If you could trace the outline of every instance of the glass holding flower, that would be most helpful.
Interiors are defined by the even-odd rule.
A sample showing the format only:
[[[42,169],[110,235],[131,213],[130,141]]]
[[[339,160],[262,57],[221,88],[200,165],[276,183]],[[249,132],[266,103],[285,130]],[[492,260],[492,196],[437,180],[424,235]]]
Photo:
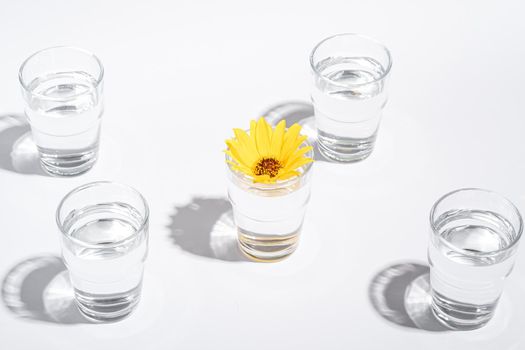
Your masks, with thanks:
[[[228,195],[233,207],[234,220],[238,230],[238,240],[241,251],[253,260],[269,262],[281,260],[295,251],[298,245],[301,228],[310,195],[310,183],[313,151],[305,136],[300,135],[301,128],[297,123],[287,129],[284,119],[273,129],[263,117],[256,121],[252,121],[248,132],[241,129],[234,129],[235,138],[227,140],[226,160],[228,165]]]

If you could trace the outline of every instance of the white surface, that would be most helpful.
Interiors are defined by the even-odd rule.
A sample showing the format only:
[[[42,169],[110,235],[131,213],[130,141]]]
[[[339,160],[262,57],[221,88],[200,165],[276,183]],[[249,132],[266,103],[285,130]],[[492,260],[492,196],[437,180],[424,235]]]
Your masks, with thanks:
[[[0,72],[1,115],[23,112],[16,72],[24,58],[36,50],[58,44],[78,45],[98,54],[105,66],[105,111],[102,129],[101,160],[91,172],[69,180],[36,175],[24,140],[9,159],[11,140],[23,127],[0,133],[0,208],[1,216],[0,275],[3,279],[11,268],[28,258],[59,254],[58,232],[54,220],[55,207],[66,192],[80,184],[105,178],[133,185],[145,195],[151,206],[150,246],[142,302],[134,315],[116,325],[66,324],[34,319],[50,302],[37,296],[30,299],[33,310],[24,318],[0,304],[0,349],[269,349],[525,349],[525,250],[521,252],[494,320],[486,328],[472,332],[431,332],[397,325],[381,317],[370,303],[368,292],[372,278],[384,268],[400,262],[426,260],[428,213],[433,201],[449,190],[467,186],[487,187],[506,195],[525,212],[525,162],[523,100],[525,69],[523,3],[467,1],[412,2],[408,1],[262,1],[258,2],[90,1],[3,1],[0,13],[0,41],[2,45]],[[218,259],[194,254],[174,244],[169,227],[176,208],[185,206],[195,197],[225,197],[226,189],[222,150],[232,127],[241,127],[273,105],[292,100],[308,100],[310,85],[308,58],[311,48],[322,38],[338,32],[359,32],[376,38],[390,47],[394,60],[389,97],[375,153],[362,163],[345,166],[319,162],[315,165],[311,200],[299,250],[288,260],[272,265]],[[220,252],[220,240],[228,227],[218,222],[211,247]],[[198,226],[204,225],[194,206],[184,211]],[[42,290],[48,282],[36,279]],[[176,225],[190,227],[187,220]]]

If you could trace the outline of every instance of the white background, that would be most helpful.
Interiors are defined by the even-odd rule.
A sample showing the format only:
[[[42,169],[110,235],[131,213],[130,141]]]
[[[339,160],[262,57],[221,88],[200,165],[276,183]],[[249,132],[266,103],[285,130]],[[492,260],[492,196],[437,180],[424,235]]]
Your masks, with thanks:
[[[346,349],[525,349],[525,251],[521,251],[494,320],[486,328],[471,332],[434,332],[418,328],[402,316],[403,306],[382,315],[371,303],[374,277],[395,264],[414,262],[425,266],[429,208],[438,197],[453,189],[470,186],[489,188],[508,196],[525,212],[524,81],[525,76],[524,7],[519,1],[237,1],[198,2],[194,1],[2,1],[0,11],[0,236],[0,278],[4,279],[4,301],[0,306],[0,349],[10,349]],[[238,261],[233,252],[221,253],[221,241],[228,230],[219,223],[208,240],[216,216],[227,209],[222,148],[233,127],[243,127],[270,107],[291,101],[308,101],[310,85],[308,55],[315,44],[326,36],[342,32],[358,32],[374,37],[388,45],[394,60],[388,102],[374,154],[359,164],[341,165],[316,162],[312,196],[299,249],[290,259],[273,265]],[[142,191],[151,206],[150,246],[141,304],[134,314],[120,323],[99,325],[79,323],[79,317],[50,313],[49,305],[63,306],[53,271],[58,272],[59,234],[53,218],[56,206],[65,193],[80,184],[101,179],[127,183]],[[61,44],[81,46],[98,54],[105,66],[105,99],[100,160],[91,172],[75,178],[52,178],[38,173],[28,140],[12,145],[28,128],[14,117],[24,112],[17,79],[19,64],[35,50]],[[16,302],[17,284],[24,294]],[[392,297],[401,300],[402,288]]]

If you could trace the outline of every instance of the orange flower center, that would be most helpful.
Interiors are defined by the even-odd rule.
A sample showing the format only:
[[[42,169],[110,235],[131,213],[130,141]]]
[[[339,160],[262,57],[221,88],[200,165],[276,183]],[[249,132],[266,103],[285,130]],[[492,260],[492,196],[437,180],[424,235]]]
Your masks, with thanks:
[[[258,176],[261,175],[268,175],[272,178],[276,176],[281,168],[283,168],[282,164],[276,159],[274,158],[261,158],[256,164],[254,168],[254,174]]]

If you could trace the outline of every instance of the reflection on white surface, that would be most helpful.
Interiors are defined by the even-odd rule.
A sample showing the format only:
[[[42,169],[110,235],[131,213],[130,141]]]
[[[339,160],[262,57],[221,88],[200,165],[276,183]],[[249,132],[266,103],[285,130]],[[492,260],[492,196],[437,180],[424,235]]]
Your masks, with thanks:
[[[33,174],[44,175],[39,163],[37,149],[31,137],[30,127],[25,116],[21,114],[8,114],[4,115],[0,115],[0,169],[23,174]]]
[[[229,201],[223,198],[194,197],[192,201],[182,206],[177,206],[174,213],[171,217],[171,222],[168,227],[170,230],[170,235],[176,245],[185,251],[197,255],[205,257],[228,261],[247,261],[238,248],[237,239],[237,231],[233,221],[232,210]]]
[[[70,283],[69,276],[67,271],[62,271],[51,280],[42,293],[42,297],[47,315],[57,323],[89,323],[89,321],[84,319],[78,310],[74,298],[74,291]]]
[[[414,285],[414,282],[419,281],[426,276],[428,281],[429,266],[417,263],[400,263],[388,267],[377,274],[373,279],[369,287],[369,296],[373,306],[380,316],[393,323],[401,326],[420,329],[434,332],[447,330],[447,328],[441,325],[433,315],[430,309],[430,296],[427,290],[418,285]]]
[[[230,257],[235,256],[239,253],[237,239],[237,230],[233,218],[233,214],[232,210],[228,210],[220,216],[220,217],[215,223],[210,233],[210,247],[215,257]]]
[[[454,337],[469,339],[475,335],[476,343],[496,340],[505,337],[509,342],[518,335],[519,323],[516,319],[515,309],[522,309],[522,298],[523,292],[517,283],[508,283],[496,309],[494,317],[487,325],[479,329],[471,331],[452,331],[440,323],[431,311],[431,292],[429,280],[429,270],[428,266],[416,263],[404,263],[393,265],[383,270],[375,276],[370,285],[369,296],[375,310],[385,319],[393,323],[404,327],[413,328],[429,332],[446,332]]]
[[[39,159],[38,152],[37,148],[32,138],[30,130],[19,138],[13,145],[11,155],[11,160],[13,167],[16,172],[27,174],[44,174],[39,163]]]
[[[73,290],[70,284],[65,266],[60,258],[51,255],[31,258],[19,263],[10,270],[4,278],[2,286],[2,301],[11,312],[20,317],[47,322],[65,324],[89,323],[79,312],[74,301]]]
[[[415,279],[407,286],[404,297],[404,304],[407,314],[418,329],[432,331],[444,331],[448,329],[439,322],[432,312],[431,305],[432,298],[430,293],[429,274],[427,273],[421,275]]]

